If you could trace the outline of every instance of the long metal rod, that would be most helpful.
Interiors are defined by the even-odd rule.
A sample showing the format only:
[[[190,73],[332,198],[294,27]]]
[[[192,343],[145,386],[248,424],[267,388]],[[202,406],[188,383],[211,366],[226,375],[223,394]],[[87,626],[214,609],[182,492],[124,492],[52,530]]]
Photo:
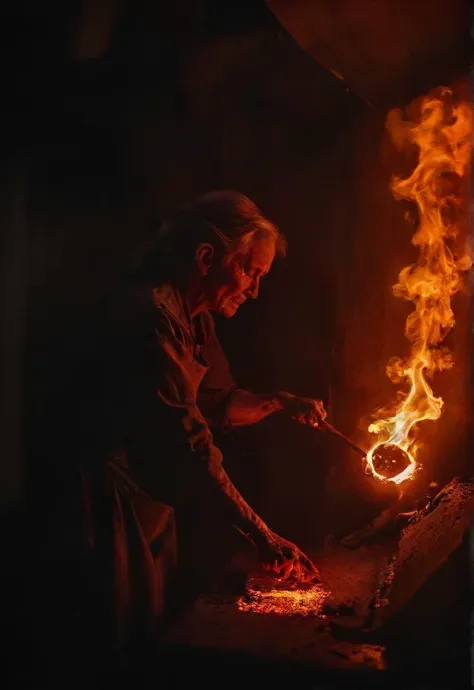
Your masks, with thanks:
[[[348,445],[361,456],[364,458],[367,456],[367,452],[362,449],[358,445],[335,428],[325,420],[321,424],[321,428],[323,428],[342,439]]]

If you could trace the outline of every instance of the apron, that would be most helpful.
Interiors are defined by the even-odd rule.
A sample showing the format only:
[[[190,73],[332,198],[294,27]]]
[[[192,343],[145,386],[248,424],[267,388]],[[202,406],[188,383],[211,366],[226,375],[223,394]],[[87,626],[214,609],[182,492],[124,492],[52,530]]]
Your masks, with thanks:
[[[124,650],[132,653],[141,647],[143,653],[148,644],[153,643],[163,626],[166,615],[166,596],[175,573],[177,557],[175,516],[171,507],[153,500],[127,476],[125,455],[117,453],[111,456],[102,471],[102,476],[86,471],[81,472],[83,507],[83,569],[86,574],[87,591],[85,599],[95,610],[89,610],[88,617],[92,625],[99,623],[106,640],[110,640],[113,649],[122,654]]]
[[[116,452],[111,454],[101,472],[102,477],[93,472],[81,472],[84,507],[84,530],[91,575],[98,588],[99,599],[105,604],[106,626],[120,648],[144,645],[144,640],[156,638],[167,618],[169,600],[182,585],[182,577],[177,575],[178,561],[177,536],[179,539],[179,523],[186,532],[188,522],[186,510],[178,509],[180,517],[177,531],[175,510],[168,505],[155,501],[130,478],[128,471],[128,460],[125,452]],[[196,344],[193,357],[189,357],[186,370],[196,394],[209,365],[201,353],[201,344]],[[183,558],[182,569],[187,570],[187,559]]]

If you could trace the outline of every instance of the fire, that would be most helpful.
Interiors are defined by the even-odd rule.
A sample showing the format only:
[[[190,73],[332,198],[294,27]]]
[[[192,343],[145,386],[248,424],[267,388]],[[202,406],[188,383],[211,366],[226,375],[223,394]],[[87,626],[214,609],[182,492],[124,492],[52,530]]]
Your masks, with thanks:
[[[367,457],[367,471],[379,479],[392,481],[399,484],[413,477],[419,467],[417,456],[421,443],[418,437],[419,424],[426,420],[438,420],[442,412],[444,401],[433,393],[430,382],[435,372],[453,367],[453,359],[450,352],[442,343],[455,324],[451,301],[463,284],[464,274],[472,266],[471,258],[466,248],[459,249],[460,213],[463,201],[459,186],[468,178],[471,144],[471,107],[465,102],[454,103],[450,89],[444,89],[422,100],[416,123],[403,120],[398,110],[392,111],[387,118],[387,126],[395,143],[402,147],[418,146],[418,163],[409,178],[392,178],[391,189],[396,199],[404,199],[415,203],[418,211],[418,226],[411,243],[419,249],[416,262],[402,269],[393,288],[393,295],[413,302],[414,308],[406,320],[405,335],[412,344],[408,358],[394,358],[387,364],[386,375],[395,383],[405,383],[397,401],[391,408],[375,411],[375,420],[367,430],[377,438]],[[397,446],[408,454],[409,463],[405,470],[389,478],[378,472],[373,461],[374,453],[383,443]]]

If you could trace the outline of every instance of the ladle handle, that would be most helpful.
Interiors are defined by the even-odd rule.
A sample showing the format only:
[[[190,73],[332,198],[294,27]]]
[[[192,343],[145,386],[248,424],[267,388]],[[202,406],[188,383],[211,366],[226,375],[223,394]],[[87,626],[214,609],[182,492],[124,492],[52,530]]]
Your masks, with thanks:
[[[347,437],[325,420],[323,420],[320,425],[322,427],[334,435],[340,438],[363,458],[367,457],[367,453],[358,446],[357,444]]]

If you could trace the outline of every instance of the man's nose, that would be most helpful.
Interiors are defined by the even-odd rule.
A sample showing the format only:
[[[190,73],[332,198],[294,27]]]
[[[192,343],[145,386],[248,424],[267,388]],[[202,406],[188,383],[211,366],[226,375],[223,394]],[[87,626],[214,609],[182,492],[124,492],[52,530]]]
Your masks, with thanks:
[[[252,282],[247,291],[247,295],[252,299],[256,299],[258,297],[259,289],[259,280],[257,279]]]

